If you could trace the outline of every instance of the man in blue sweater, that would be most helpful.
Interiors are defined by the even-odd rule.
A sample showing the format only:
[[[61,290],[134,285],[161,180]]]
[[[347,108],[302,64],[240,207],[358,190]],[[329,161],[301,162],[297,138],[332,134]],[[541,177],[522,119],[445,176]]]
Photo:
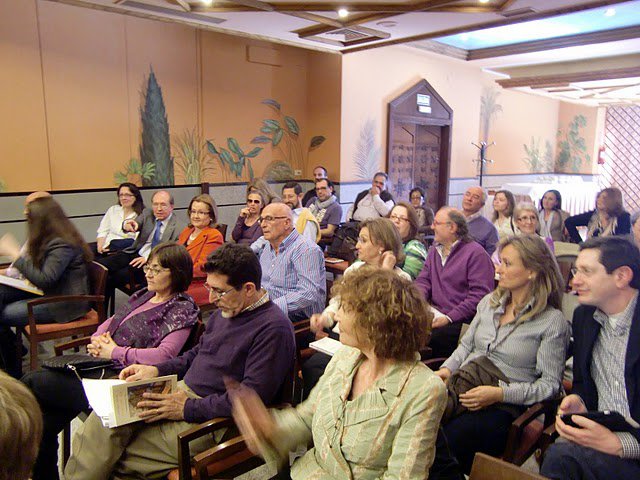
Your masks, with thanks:
[[[118,478],[161,478],[178,465],[177,434],[212,418],[231,415],[231,405],[223,379],[229,377],[256,391],[265,404],[273,404],[279,400],[286,376],[292,374],[295,355],[295,342],[292,324],[280,308],[270,301],[268,293],[261,288],[262,271],[258,259],[248,247],[229,243],[211,254],[204,267],[211,301],[219,307],[211,316],[205,332],[197,345],[177,358],[154,366],[132,364],[121,372],[120,378],[132,381],[177,373],[179,381],[177,392],[169,394],[145,394],[145,399],[137,405],[144,409],[144,421],[111,429],[103,427],[99,418],[93,413],[83,425],[74,439],[72,455],[65,469],[65,478],[83,480]],[[192,452],[197,453],[212,446],[209,440],[191,443]],[[215,439],[220,442],[223,431]]]

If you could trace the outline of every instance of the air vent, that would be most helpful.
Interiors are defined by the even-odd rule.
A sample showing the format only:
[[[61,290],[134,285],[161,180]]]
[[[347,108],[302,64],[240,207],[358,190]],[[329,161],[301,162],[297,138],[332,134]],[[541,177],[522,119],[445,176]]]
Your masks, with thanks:
[[[339,35],[343,36],[345,41],[349,42],[350,41],[362,39],[367,38],[371,38],[371,35],[366,34],[356,31],[350,29],[344,28],[345,29],[340,29],[329,32],[326,33],[329,35]]]
[[[507,18],[511,18],[528,15],[535,13],[537,11],[530,7],[524,7],[526,8],[515,9],[502,12],[499,12],[500,15]]]

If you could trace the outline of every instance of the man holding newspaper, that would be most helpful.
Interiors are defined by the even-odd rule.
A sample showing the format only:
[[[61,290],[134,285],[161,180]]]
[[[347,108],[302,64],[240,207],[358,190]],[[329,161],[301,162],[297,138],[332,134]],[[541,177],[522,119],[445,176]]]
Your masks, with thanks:
[[[223,378],[229,377],[254,390],[267,405],[276,402],[286,376],[292,372],[295,354],[295,341],[291,322],[277,306],[270,301],[268,295],[261,287],[261,268],[258,259],[249,248],[235,244],[227,244],[212,253],[204,267],[207,277],[206,286],[210,293],[210,300],[219,307],[212,315],[198,345],[177,358],[154,366],[132,365],[122,371],[120,377],[128,382],[175,374],[181,379],[173,393],[145,393],[137,406],[144,409],[139,418],[145,421],[114,428],[105,428],[96,414],[92,413],[74,437],[72,454],[65,469],[65,478],[86,480],[128,477],[154,478],[165,474],[178,465],[177,434],[212,418],[231,415],[231,406]],[[191,444],[193,452],[197,453],[211,446],[210,439]],[[218,442],[222,437],[222,433],[215,436]]]

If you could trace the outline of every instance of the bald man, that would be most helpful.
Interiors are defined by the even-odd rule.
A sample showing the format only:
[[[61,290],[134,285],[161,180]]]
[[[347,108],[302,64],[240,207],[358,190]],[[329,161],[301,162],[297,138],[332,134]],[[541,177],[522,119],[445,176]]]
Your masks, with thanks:
[[[482,209],[486,201],[486,194],[482,188],[478,186],[468,187],[464,194],[462,204],[462,210],[467,222],[469,233],[473,239],[481,245],[486,250],[489,255],[492,255],[496,248],[499,239],[497,231],[494,225],[486,218],[482,216]]]
[[[312,314],[322,312],[326,298],[326,283],[324,258],[321,249],[315,244],[304,239],[294,228],[292,211],[285,203],[271,203],[264,208],[259,220],[263,233],[263,238],[268,242],[259,254],[262,271],[262,285],[268,292],[271,300],[293,321],[309,318]]]

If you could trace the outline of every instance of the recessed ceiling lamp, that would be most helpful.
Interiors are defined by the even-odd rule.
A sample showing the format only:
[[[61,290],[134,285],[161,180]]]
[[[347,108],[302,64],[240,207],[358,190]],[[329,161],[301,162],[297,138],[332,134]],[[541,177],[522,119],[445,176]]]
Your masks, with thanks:
[[[345,18],[349,15],[349,11],[345,8],[340,8],[337,13],[340,18]]]
[[[212,6],[213,2],[213,0],[201,0],[201,3],[205,6],[209,7]]]
[[[613,8],[608,8],[605,12],[604,16],[605,15],[607,17],[611,17],[615,15],[616,14],[616,10]]]
[[[479,0],[479,3],[484,4],[489,2],[489,0]]]

